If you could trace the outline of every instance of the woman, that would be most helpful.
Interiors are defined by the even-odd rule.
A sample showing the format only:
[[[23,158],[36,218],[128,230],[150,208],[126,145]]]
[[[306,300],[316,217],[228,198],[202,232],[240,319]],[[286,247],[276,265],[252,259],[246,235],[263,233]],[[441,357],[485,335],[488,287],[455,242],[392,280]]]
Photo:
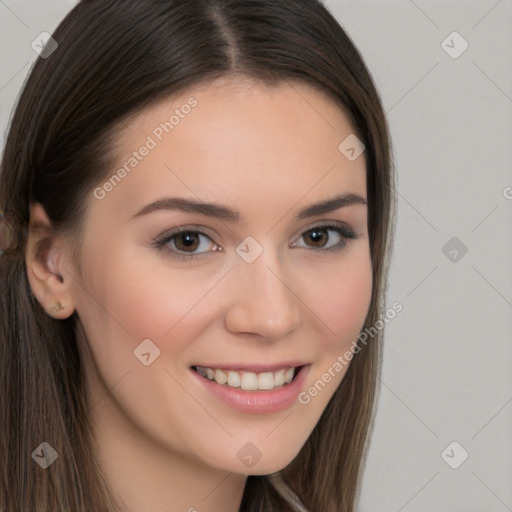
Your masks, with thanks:
[[[3,455],[0,511],[29,511],[350,511],[354,510],[376,393],[380,356],[379,335],[361,345],[358,335],[382,316],[394,200],[390,143],[383,109],[369,73],[353,43],[322,4],[311,0],[95,0],[80,2],[56,29],[52,44],[34,66],[18,103],[8,135],[0,174],[0,206],[17,242],[0,256],[2,288],[0,449]]]

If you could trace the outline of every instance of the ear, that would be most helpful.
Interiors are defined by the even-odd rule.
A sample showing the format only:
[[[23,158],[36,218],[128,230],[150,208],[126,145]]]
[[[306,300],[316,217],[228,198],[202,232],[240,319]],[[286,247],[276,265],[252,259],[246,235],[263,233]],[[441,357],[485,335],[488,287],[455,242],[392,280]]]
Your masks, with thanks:
[[[64,265],[66,246],[62,238],[57,235],[52,229],[51,223],[44,209],[40,203],[30,205],[30,215],[29,230],[25,254],[25,258],[29,283],[34,295],[49,316],[58,319],[66,319],[74,313],[74,305],[69,274],[64,269]]]

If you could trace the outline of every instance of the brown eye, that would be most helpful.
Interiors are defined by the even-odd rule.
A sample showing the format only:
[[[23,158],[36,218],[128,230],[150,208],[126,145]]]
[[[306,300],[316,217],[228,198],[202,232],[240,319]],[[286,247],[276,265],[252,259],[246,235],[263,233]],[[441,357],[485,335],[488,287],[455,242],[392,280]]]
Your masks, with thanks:
[[[189,229],[184,229],[180,228],[164,234],[154,240],[153,244],[157,249],[166,250],[173,256],[184,258],[191,258],[205,255],[208,253],[219,249],[213,241],[210,236],[200,231]]]
[[[329,240],[328,229],[322,228],[314,228],[303,235],[304,239],[310,239],[313,247],[320,248],[324,247]]]
[[[196,232],[183,232],[173,236],[174,244],[178,250],[186,252],[191,251],[195,251],[199,246],[200,242],[199,238],[200,234]]]
[[[304,248],[326,250],[335,250],[344,248],[350,241],[355,239],[359,236],[347,225],[328,224],[317,226],[304,232],[298,240],[303,242],[298,247]]]

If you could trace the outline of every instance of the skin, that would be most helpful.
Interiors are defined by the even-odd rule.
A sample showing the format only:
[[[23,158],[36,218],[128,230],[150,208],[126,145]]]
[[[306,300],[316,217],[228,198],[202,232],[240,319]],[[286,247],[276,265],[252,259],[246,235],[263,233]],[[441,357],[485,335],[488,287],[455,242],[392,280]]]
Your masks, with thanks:
[[[351,345],[362,328],[370,303],[372,279],[366,204],[356,204],[300,221],[293,220],[297,212],[306,206],[349,192],[366,198],[365,154],[351,163],[337,148],[341,141],[354,132],[346,116],[333,100],[306,85],[283,82],[274,88],[252,83],[219,81],[151,107],[130,120],[118,136],[117,151],[119,167],[173,111],[193,96],[199,104],[101,201],[91,194],[84,225],[80,262],[72,259],[72,243],[63,233],[52,236],[48,250],[35,255],[35,245],[43,236],[35,224],[50,225],[43,208],[37,204],[31,206],[31,227],[26,253],[29,282],[36,297],[52,318],[68,318],[75,310],[80,320],[78,341],[85,368],[95,436],[106,478],[128,512],[211,511],[235,512],[239,507],[247,475],[274,473],[290,463],[304,444],[346,372],[346,366],[307,406],[296,402],[286,411],[264,414],[243,413],[226,405],[200,385],[189,366],[207,362],[272,363],[298,359],[311,364],[303,390],[309,388]],[[164,210],[131,219],[144,206],[167,195],[220,203],[240,211],[243,222],[238,224],[195,213]],[[185,246],[167,243],[168,252],[150,246],[155,237],[180,225],[204,230],[209,237],[199,236],[192,252],[204,254],[194,259],[180,260],[171,253]],[[325,231],[319,245],[307,232],[329,221],[345,221],[358,236],[336,251],[323,250],[321,245],[336,246],[340,238],[334,230]],[[251,264],[244,262],[235,249],[249,235],[263,247],[263,253]],[[144,366],[133,354],[144,339],[151,339],[162,353],[150,366]],[[237,452],[249,441],[263,454],[259,462],[249,469],[238,459]],[[61,311],[51,310],[58,300],[65,306]]]

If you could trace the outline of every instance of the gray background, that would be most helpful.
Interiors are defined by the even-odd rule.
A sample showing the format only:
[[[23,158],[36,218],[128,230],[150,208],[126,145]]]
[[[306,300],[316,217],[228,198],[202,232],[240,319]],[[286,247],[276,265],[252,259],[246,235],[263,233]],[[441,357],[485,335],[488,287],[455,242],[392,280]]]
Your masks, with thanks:
[[[512,512],[512,229],[512,156],[512,0],[449,1],[419,0],[327,0],[328,5],[360,49],[378,85],[391,127],[398,178],[398,217],[387,304],[400,301],[404,308],[386,327],[382,384],[375,426],[364,478],[359,512]],[[51,33],[75,1],[0,0],[0,131],[4,135],[15,100],[35,55],[30,43],[43,31]],[[458,56],[466,40],[469,48]],[[461,464],[464,450],[469,457]],[[456,30],[462,38],[450,36]]]

